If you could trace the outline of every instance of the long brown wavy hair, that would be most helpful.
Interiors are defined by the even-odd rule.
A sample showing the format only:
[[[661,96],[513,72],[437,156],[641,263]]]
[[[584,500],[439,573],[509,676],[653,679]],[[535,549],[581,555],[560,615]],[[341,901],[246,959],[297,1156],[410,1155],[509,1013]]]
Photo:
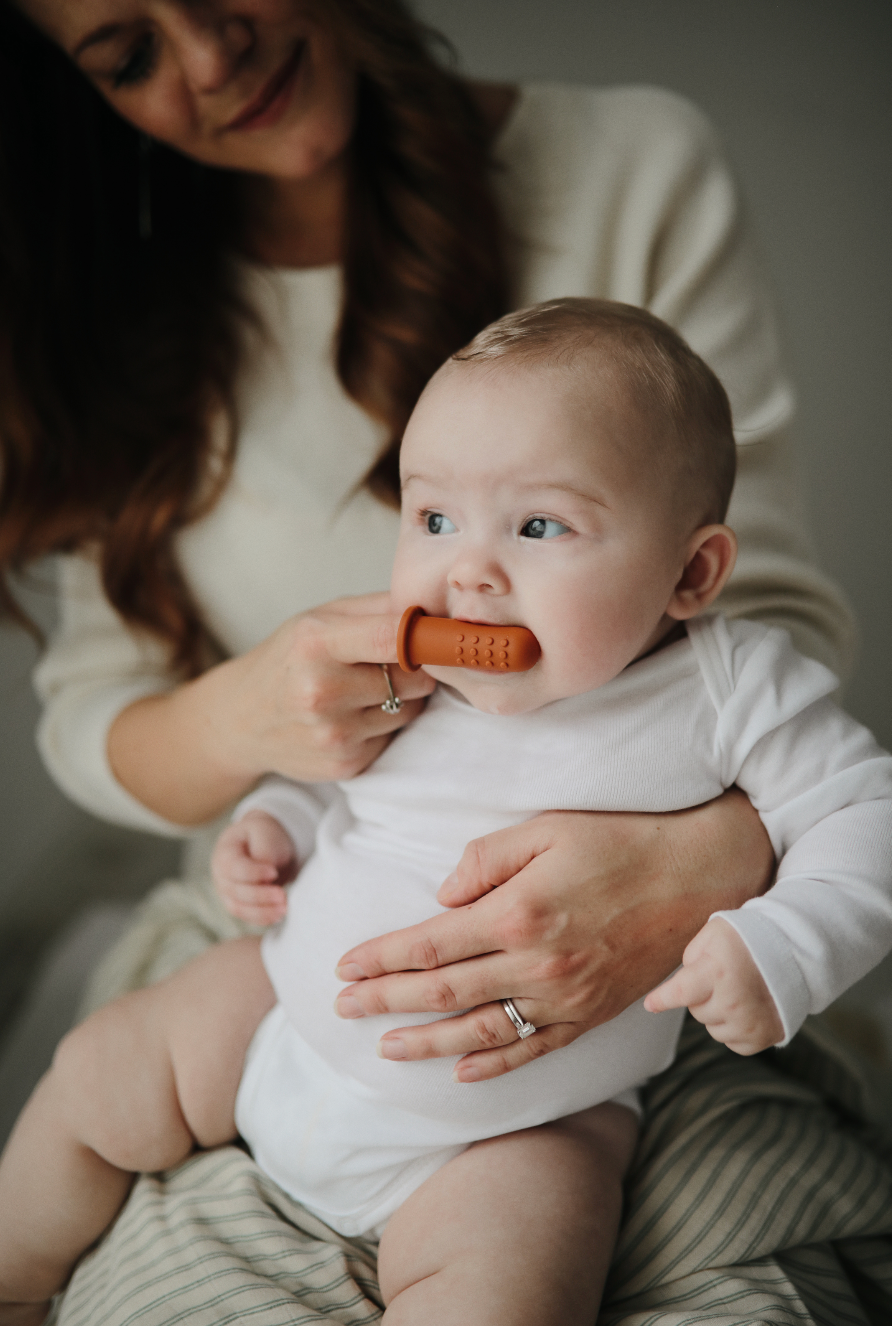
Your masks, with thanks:
[[[175,557],[176,534],[210,508],[231,470],[237,435],[235,396],[246,322],[253,316],[240,294],[236,257],[246,249],[239,176],[200,165],[159,144],[149,144],[113,112],[67,58],[6,2],[0,0],[0,601],[6,613],[26,623],[9,578],[45,554],[95,547],[106,595],[124,620],[169,642],[173,666],[190,676],[201,670],[206,653],[203,626]],[[359,112],[351,149],[344,301],[336,345],[337,372],[347,393],[390,431],[390,441],[365,481],[377,498],[398,506],[398,441],[425,382],[441,362],[508,306],[502,233],[493,195],[486,127],[463,82],[435,57],[436,38],[397,0],[330,0],[326,7],[359,74]],[[213,427],[222,413],[229,427]]]

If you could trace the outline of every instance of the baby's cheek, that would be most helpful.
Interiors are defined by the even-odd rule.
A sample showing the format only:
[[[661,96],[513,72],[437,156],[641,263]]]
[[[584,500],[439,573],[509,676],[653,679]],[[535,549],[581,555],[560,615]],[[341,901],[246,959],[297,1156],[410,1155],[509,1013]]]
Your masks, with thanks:
[[[441,578],[433,565],[432,540],[418,537],[414,529],[404,529],[398,539],[391,576],[391,595],[396,605],[408,606],[425,601],[432,591],[439,592]]]

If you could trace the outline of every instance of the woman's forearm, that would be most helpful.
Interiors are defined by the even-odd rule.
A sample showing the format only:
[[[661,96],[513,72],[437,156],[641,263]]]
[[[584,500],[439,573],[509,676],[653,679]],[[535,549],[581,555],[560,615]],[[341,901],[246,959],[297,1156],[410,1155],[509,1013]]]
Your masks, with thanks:
[[[163,818],[183,826],[195,826],[215,818],[251,787],[259,774],[228,760],[214,720],[218,705],[225,703],[226,675],[218,667],[169,693],[145,697],[131,704],[119,714],[109,731],[107,749],[110,764],[117,781],[137,800]]]
[[[692,934],[702,925],[714,911],[737,908],[749,899],[763,893],[771,884],[776,864],[772,847],[762,821],[746,795],[733,787],[715,800],[693,809],[673,813],[672,832],[667,839],[668,871],[674,878],[674,895],[682,902],[686,900],[697,918]]]

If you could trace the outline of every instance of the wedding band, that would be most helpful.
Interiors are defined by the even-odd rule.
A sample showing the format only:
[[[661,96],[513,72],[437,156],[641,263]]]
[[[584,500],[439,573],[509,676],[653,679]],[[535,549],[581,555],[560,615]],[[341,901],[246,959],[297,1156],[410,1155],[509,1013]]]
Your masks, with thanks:
[[[525,1039],[535,1033],[537,1029],[532,1023],[525,1021],[518,1011],[511,999],[506,999],[502,1001],[502,1005],[509,1018],[516,1029],[520,1039]]]
[[[399,697],[395,695],[392,684],[388,664],[382,664],[381,667],[388,689],[388,699],[383,702],[380,707],[385,713],[392,715],[399,713],[402,707],[402,703]]]

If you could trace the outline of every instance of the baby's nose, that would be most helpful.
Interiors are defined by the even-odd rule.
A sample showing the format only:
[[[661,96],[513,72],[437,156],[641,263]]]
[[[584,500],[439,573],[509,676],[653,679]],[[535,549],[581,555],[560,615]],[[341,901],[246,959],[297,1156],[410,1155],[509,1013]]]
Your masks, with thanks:
[[[506,594],[510,587],[510,580],[498,560],[481,552],[469,551],[460,556],[453,565],[448,578],[448,583],[451,588],[458,590],[492,595]]]

